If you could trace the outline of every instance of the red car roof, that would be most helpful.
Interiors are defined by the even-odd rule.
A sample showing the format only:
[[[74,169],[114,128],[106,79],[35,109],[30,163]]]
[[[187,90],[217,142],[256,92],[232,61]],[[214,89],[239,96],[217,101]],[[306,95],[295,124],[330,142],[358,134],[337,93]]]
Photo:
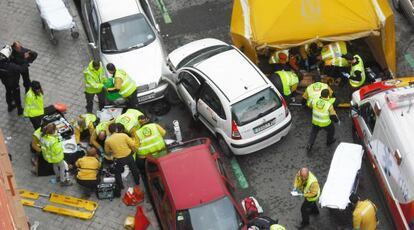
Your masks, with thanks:
[[[161,170],[170,192],[172,201],[174,204],[176,209],[179,210],[186,209],[198,206],[202,204],[210,202],[227,195],[224,184],[215,162],[209,149],[209,140],[206,144],[190,147],[167,155],[158,159]]]

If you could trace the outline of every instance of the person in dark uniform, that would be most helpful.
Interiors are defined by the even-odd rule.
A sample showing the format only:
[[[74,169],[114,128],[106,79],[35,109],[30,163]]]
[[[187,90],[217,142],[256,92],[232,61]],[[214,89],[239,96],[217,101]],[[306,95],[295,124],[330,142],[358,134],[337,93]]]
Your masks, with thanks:
[[[33,51],[22,46],[22,45],[19,41],[15,41],[12,45],[12,51],[11,55],[10,60],[21,67],[20,75],[22,76],[23,80],[23,85],[25,89],[26,94],[31,86],[31,82],[29,74],[29,67],[32,62],[37,58],[37,52]]]

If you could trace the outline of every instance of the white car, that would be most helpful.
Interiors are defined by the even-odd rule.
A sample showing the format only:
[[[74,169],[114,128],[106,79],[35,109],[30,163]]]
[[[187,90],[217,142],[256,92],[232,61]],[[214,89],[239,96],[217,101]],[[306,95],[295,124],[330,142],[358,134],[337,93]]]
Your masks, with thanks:
[[[194,119],[199,120],[217,137],[219,145],[223,153],[229,157],[232,153],[239,155],[255,152],[277,142],[289,132],[291,125],[291,116],[286,103],[278,91],[263,73],[243,54],[237,48],[215,39],[202,39],[183,46],[170,53],[169,58],[176,71],[175,72],[177,92],[190,111]]]
[[[167,65],[166,58],[166,54],[159,33],[158,28],[147,0],[82,0],[81,4],[83,17],[85,22],[85,27],[95,57],[99,58],[104,64],[112,63],[118,68],[125,70],[131,78],[135,80],[138,86],[138,103],[147,103],[164,97],[168,85],[165,80],[171,73]]]

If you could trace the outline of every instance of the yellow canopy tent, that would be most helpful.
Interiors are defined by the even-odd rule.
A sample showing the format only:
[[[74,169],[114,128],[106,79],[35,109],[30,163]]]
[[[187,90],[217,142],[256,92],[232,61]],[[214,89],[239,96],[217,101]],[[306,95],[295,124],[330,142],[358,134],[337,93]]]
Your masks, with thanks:
[[[386,0],[271,0],[234,0],[231,24],[231,35],[234,45],[241,49],[253,62],[258,63],[257,54],[267,47],[282,49],[307,44],[317,41],[348,41],[364,37],[374,56],[383,69],[389,69],[392,74],[396,72],[395,36],[394,19],[392,11]]]

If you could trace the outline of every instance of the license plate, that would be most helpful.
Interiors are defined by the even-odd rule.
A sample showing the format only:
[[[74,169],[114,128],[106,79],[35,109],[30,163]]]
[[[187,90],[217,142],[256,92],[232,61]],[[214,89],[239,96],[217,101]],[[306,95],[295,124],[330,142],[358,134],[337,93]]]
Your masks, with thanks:
[[[267,129],[272,126],[275,125],[276,121],[276,119],[273,119],[257,127],[253,128],[253,130],[255,134],[260,132],[266,129]]]
[[[150,100],[154,98],[155,98],[155,94],[148,94],[150,95],[146,95],[138,98],[138,102],[144,102],[148,100]]]

